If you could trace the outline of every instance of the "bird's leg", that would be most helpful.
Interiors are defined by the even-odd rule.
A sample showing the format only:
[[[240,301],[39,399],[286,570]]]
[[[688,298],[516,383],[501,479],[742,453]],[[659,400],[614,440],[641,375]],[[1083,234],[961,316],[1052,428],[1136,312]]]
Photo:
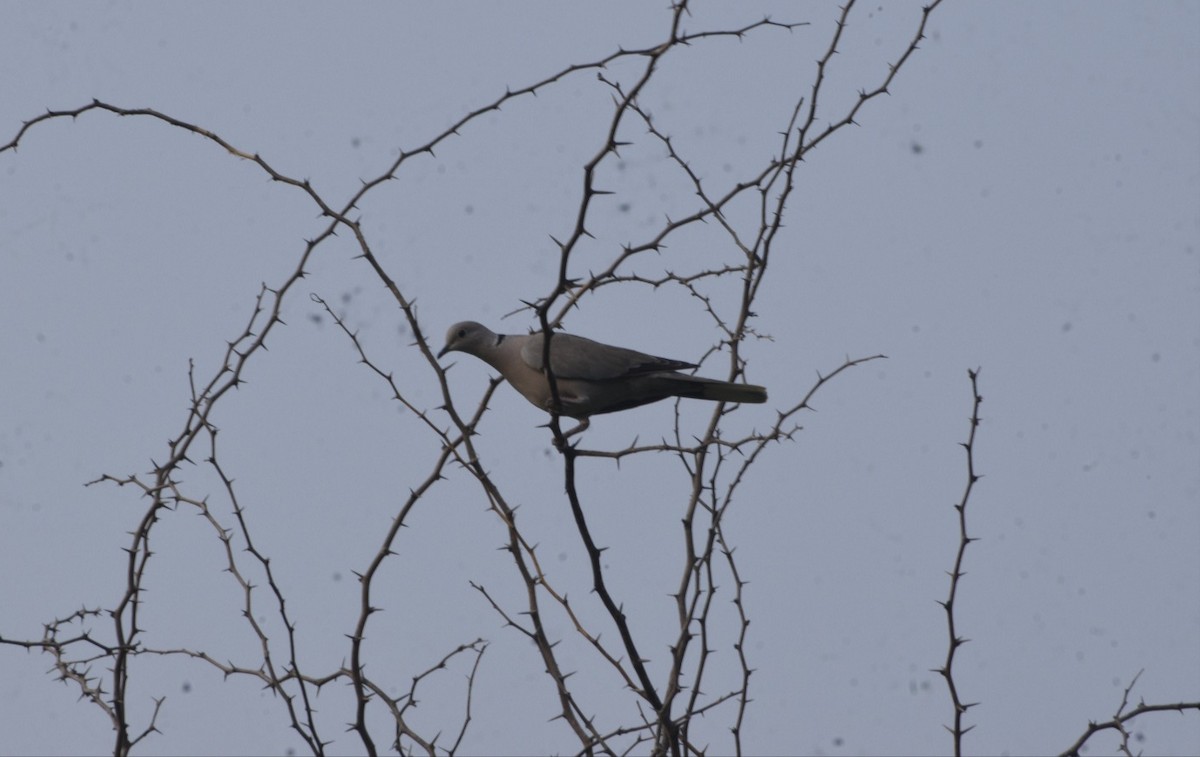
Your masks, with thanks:
[[[565,446],[569,446],[568,438],[582,432],[588,427],[590,422],[588,418],[582,418],[574,428],[561,435],[561,444],[558,438],[554,440],[555,446],[559,451],[563,450]]]
[[[590,424],[590,419],[584,416],[574,428],[564,434],[564,439],[568,438],[582,432],[588,428]]]

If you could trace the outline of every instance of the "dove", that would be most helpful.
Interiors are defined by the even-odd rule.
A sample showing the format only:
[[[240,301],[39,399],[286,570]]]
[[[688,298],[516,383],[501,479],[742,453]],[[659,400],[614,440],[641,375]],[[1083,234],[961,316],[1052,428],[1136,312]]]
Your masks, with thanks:
[[[680,371],[697,367],[692,363],[649,355],[629,349],[604,344],[576,335],[555,332],[550,341],[550,361],[560,401],[557,413],[583,421],[573,433],[583,430],[590,416],[624,410],[674,397],[681,397],[733,403],[765,403],[768,397],[763,386],[728,382],[691,375]],[[451,352],[460,352],[475,356],[496,369],[511,386],[534,405],[548,412],[554,412],[552,394],[544,367],[544,336],[540,333],[521,335],[497,334],[477,322],[464,321],[450,327],[438,359]]]

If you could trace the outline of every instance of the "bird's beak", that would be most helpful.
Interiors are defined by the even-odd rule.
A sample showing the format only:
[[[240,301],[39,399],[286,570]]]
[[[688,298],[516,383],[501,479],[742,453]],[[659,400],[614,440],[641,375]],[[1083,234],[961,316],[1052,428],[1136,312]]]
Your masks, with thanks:
[[[451,348],[449,344],[445,345],[437,354],[437,358],[440,360],[447,352],[451,351]]]

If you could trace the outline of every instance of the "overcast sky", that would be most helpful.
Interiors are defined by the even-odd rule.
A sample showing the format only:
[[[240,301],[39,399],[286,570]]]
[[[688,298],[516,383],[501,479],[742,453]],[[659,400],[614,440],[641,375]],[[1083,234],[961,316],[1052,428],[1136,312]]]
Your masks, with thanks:
[[[743,743],[750,753],[946,753],[952,707],[937,668],[946,656],[943,600],[955,551],[971,393],[966,370],[979,367],[983,403],[968,548],[959,615],[958,683],[970,710],[969,753],[1043,753],[1068,748],[1090,721],[1110,718],[1139,670],[1134,699],[1157,703],[1200,700],[1200,4],[1190,3],[947,3],[933,12],[925,40],[889,89],[802,162],[752,325],[768,338],[746,343],[747,379],[769,387],[771,403],[744,407],[722,424],[729,437],[766,425],[848,357],[887,354],[824,385],[794,441],[770,446],[752,469],[726,522],[744,580],[752,690]],[[205,382],[248,320],[261,285],[279,287],[325,223],[308,197],[199,137],[151,119],[96,113],[39,123],[0,159],[0,637],[37,640],[45,623],[84,607],[113,607],[124,586],[125,550],[148,502],[129,487],[82,485],[100,476],[149,472],[188,418],[190,359]],[[0,36],[0,144],[45,110],[79,108],[95,99],[192,121],[312,186],[338,208],[366,180],[500,94],[619,50],[657,45],[670,30],[666,3],[254,5],[8,2]],[[310,293],[332,302],[376,362],[443,426],[440,389],[391,297],[346,234],[322,244],[283,306],[283,321],[213,419],[257,542],[282,580],[309,670],[328,673],[345,662],[363,572],[408,492],[426,476],[439,445],[359,358]],[[436,350],[448,325],[468,318],[514,334],[532,326],[528,313],[503,317],[554,287],[560,240],[573,225],[584,163],[602,146],[613,90],[585,70],[477,119],[358,204],[364,231],[389,275],[411,300]],[[468,583],[481,583],[517,612],[522,598],[501,525],[469,475],[455,470],[419,504],[378,579],[370,663],[395,694],[457,644],[487,638],[465,752],[574,752],[540,659]],[[811,25],[701,41],[670,53],[640,100],[717,195],[766,163],[834,30],[835,3],[695,3],[688,31],[743,27],[767,15]],[[672,633],[687,479],[676,457],[580,461],[580,494],[606,553],[606,571],[648,654],[661,666]],[[201,661],[139,658],[130,695],[134,730],[167,697],[144,754],[305,752],[278,701],[246,677],[227,680]],[[184,506],[156,525],[144,613],[147,643],[252,664],[258,651],[213,528]],[[514,504],[553,577],[607,639],[616,633],[595,602],[543,413],[500,386],[476,441],[485,465]],[[0,645],[0,753],[104,753],[112,750],[111,724],[73,685],[55,681],[50,656]],[[580,248],[573,273],[581,276],[698,206],[689,184],[654,141],[634,129],[635,144],[604,165],[592,239]],[[675,288],[604,288],[566,317],[569,332],[694,362],[721,338],[699,301]],[[818,122],[840,118],[862,89],[877,87],[918,26],[920,6],[893,2],[855,7],[824,87]],[[548,619],[588,709],[613,725],[629,714],[629,697],[559,613]],[[664,403],[594,420],[584,445],[610,450],[671,435],[674,406]],[[681,234],[635,269],[651,277],[726,255],[728,239],[709,227]],[[1146,754],[1194,754],[1200,746],[1200,714],[1144,716],[1133,728]],[[415,720],[430,731],[454,727],[467,668],[458,665],[429,686]],[[323,732],[338,753],[358,753],[349,690],[339,683],[320,693]],[[466,355],[450,373],[457,404],[472,408],[492,371]],[[231,524],[231,507],[213,473],[201,464],[180,475]],[[728,712],[714,711],[704,737],[715,754],[730,750]],[[684,406],[682,426],[699,434],[710,407]],[[639,69],[625,61],[604,74],[628,84]],[[1091,753],[1113,752],[1114,740],[1098,736]],[[713,294],[727,308],[737,286]]]

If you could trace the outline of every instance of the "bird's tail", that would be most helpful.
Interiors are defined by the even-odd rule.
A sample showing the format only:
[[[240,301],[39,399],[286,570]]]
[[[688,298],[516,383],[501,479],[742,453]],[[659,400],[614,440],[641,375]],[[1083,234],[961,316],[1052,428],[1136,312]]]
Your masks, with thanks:
[[[716,401],[743,403],[765,403],[768,397],[766,388],[758,385],[734,383],[694,376],[681,375],[674,378],[676,382],[675,387],[679,396]]]

